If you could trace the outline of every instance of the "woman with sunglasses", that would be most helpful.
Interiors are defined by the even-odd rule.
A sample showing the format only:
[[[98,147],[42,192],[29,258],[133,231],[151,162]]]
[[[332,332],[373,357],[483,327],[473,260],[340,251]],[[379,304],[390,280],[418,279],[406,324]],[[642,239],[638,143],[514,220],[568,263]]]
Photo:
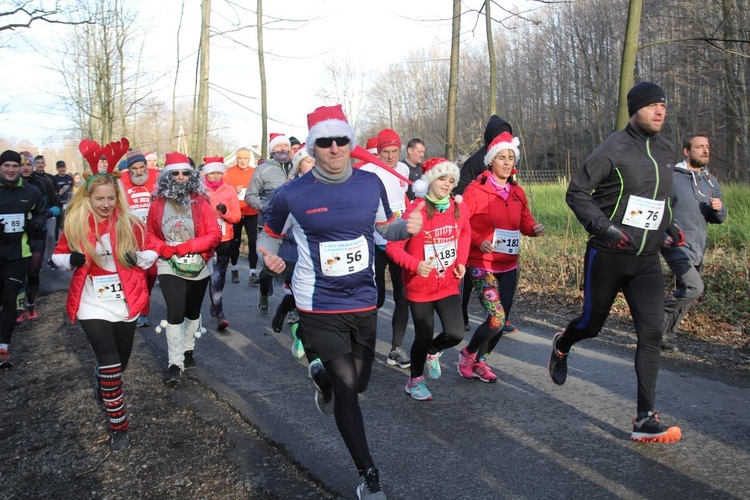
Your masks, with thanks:
[[[148,214],[148,245],[158,253],[157,270],[160,285],[167,308],[166,334],[168,350],[168,370],[165,382],[172,386],[179,385],[182,370],[196,368],[196,363],[193,356],[196,334],[201,328],[200,309],[212,271],[212,259],[215,249],[221,241],[222,234],[214,211],[206,198],[199,172],[191,168],[190,161],[186,155],[176,152],[166,154],[165,166],[159,178],[155,195]]]
[[[234,233],[234,225],[239,223],[242,217],[236,189],[232,186],[224,182],[223,177],[226,169],[223,157],[206,157],[201,170],[205,177],[203,181],[208,199],[215,212],[215,216],[221,230],[221,242],[215,249],[216,254],[213,269],[210,280],[211,315],[217,318],[217,330],[224,331],[230,326],[223,309],[223,290],[226,279],[226,272],[232,256]]]
[[[130,211],[118,178],[120,171],[98,171],[98,153],[86,155],[95,175],[84,174],[88,179],[77,191],[70,202],[62,235],[51,258],[57,267],[74,270],[67,299],[67,311],[72,323],[77,318],[96,355],[96,395],[109,420],[111,449],[117,453],[130,447],[129,425],[124,403],[122,376],[127,367],[133,344],[137,318],[149,296],[146,286],[145,270],[153,265],[157,257],[156,253],[146,249],[146,231],[144,226]],[[82,145],[93,144],[97,150],[99,146],[86,140]],[[117,159],[114,155],[110,164],[114,166]],[[127,146],[121,148],[123,154]]]
[[[454,163],[442,158],[431,158],[422,164],[422,177],[413,185],[415,196],[426,199],[424,203],[413,203],[406,210],[403,217],[408,217],[413,210],[421,210],[425,221],[421,232],[404,241],[387,242],[386,255],[400,266],[415,330],[415,339],[411,348],[411,375],[404,389],[414,400],[433,400],[432,394],[425,385],[425,373],[431,380],[441,377],[440,356],[442,351],[461,343],[464,334],[459,287],[465,273],[471,238],[468,212],[459,198],[455,199],[450,195],[459,178],[459,169]],[[434,313],[437,312],[445,331],[434,338]]]
[[[467,187],[464,193],[464,201],[470,213],[472,240],[468,262],[468,270],[474,285],[474,290],[488,318],[477,328],[468,345],[459,354],[458,372],[465,378],[477,378],[483,382],[491,383],[497,381],[497,377],[486,364],[486,359],[500,340],[505,324],[505,312],[503,304],[510,310],[518,281],[518,256],[521,234],[532,237],[543,235],[546,228],[535,221],[530,211],[524,190],[511,178],[516,172],[515,166],[520,159],[519,140],[507,132],[502,132],[488,146],[484,161],[489,168]]]

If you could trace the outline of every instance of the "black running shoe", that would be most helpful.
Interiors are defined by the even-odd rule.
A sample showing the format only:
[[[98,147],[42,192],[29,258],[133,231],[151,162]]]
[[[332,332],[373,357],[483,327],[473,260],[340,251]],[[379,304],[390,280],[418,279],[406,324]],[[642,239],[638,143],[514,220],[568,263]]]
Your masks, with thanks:
[[[278,333],[282,331],[286,314],[282,313],[280,305],[272,320],[272,328],[274,332]]]
[[[111,431],[111,437],[110,444],[112,452],[118,452],[126,450],[130,447],[130,437],[128,431]]]
[[[646,413],[640,413],[633,421],[633,430],[631,436],[632,440],[640,442],[648,442],[671,443],[681,440],[681,429],[676,426],[667,426],[661,423],[656,412],[650,411]]]
[[[565,383],[567,375],[567,361],[568,353],[562,353],[557,348],[557,342],[562,336],[564,332],[558,332],[553,336],[552,343],[552,352],[547,366],[549,375],[552,381],[557,385],[562,385]]]
[[[331,415],[334,411],[334,396],[330,380],[321,361],[317,359],[309,364],[308,369],[308,377],[312,380],[316,390],[315,397],[315,404],[322,415]]]
[[[240,282],[238,270],[234,269],[236,270],[231,270],[231,281],[234,285],[235,284]]]
[[[358,499],[362,500],[366,499],[371,500],[386,500],[386,496],[381,487],[379,477],[379,470],[375,467],[369,467],[361,477],[361,481],[357,489],[357,495]]]
[[[184,366],[185,370],[193,369],[196,368],[197,364],[196,363],[193,355],[193,351],[185,351],[184,354]]]
[[[165,380],[166,385],[175,386],[179,385],[181,378],[181,369],[176,365],[170,365]]]

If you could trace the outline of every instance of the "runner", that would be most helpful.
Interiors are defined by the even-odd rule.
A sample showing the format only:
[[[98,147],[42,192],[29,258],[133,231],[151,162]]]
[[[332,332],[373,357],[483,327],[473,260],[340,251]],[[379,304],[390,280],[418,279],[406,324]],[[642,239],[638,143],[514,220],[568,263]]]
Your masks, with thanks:
[[[2,302],[2,310],[0,314],[0,368],[11,368],[13,364],[10,359],[9,348],[17,317],[16,310],[18,293],[22,290],[28,269],[31,252],[28,242],[29,238],[38,239],[45,235],[47,209],[41,193],[38,189],[25,183],[20,177],[21,156],[17,151],[6,150],[0,156],[0,298]]]
[[[470,213],[472,242],[468,263],[474,290],[485,312],[486,319],[475,331],[468,345],[460,352],[458,370],[461,376],[468,378],[478,378],[481,382],[494,383],[497,378],[485,361],[499,341],[504,332],[506,313],[505,307],[511,308],[518,281],[518,260],[521,234],[532,237],[543,235],[546,228],[535,221],[529,209],[525,191],[511,178],[516,172],[515,166],[520,159],[519,140],[507,132],[502,132],[488,146],[484,161],[489,168],[467,187],[464,193],[465,203]]]
[[[422,230],[421,210],[418,206],[408,220],[393,218],[383,185],[376,175],[350,167],[349,159],[355,140],[354,132],[343,113],[341,105],[318,108],[308,116],[309,132],[306,149],[315,159],[316,166],[310,173],[280,187],[265,210],[266,222],[258,243],[260,259],[267,271],[274,275],[284,273],[285,263],[277,254],[288,221],[298,247],[299,257],[292,282],[301,325],[310,343],[318,353],[333,387],[335,421],[361,477],[357,492],[359,498],[384,499],[385,495],[380,485],[379,472],[370,456],[358,394],[366,390],[370,378],[375,349],[377,321],[376,301],[377,293],[373,278],[374,226],[388,240],[404,239]]]
[[[157,257],[156,253],[145,249],[146,239],[145,228],[141,221],[130,213],[120,184],[117,179],[119,172],[112,172],[113,168],[101,172],[96,168],[100,149],[96,143],[83,140],[80,149],[91,165],[94,175],[84,174],[88,177],[83,188],[78,190],[68,206],[67,217],[60,240],[52,256],[56,265],[64,269],[74,269],[70,290],[67,296],[67,311],[72,324],[77,318],[94,351],[97,364],[95,368],[97,400],[104,409],[109,421],[111,450],[117,452],[130,448],[129,422],[125,408],[122,379],[130,358],[134,339],[136,319],[148,297],[144,270],[153,265]],[[127,141],[123,141],[106,154],[114,153],[108,164],[114,166],[127,148]]]
[[[183,154],[174,152],[166,154],[166,161],[158,181],[158,187],[148,213],[148,247],[158,252],[157,271],[160,285],[167,308],[166,336],[168,348],[168,369],[165,381],[170,386],[179,385],[183,369],[195,369],[196,363],[193,355],[196,334],[201,328],[200,310],[212,270],[212,259],[215,247],[221,242],[221,232],[215,213],[204,195],[199,172],[191,168],[189,158]]]
[[[454,200],[451,193],[459,178],[459,169],[454,163],[442,158],[432,158],[421,164],[421,178],[413,185],[415,196],[427,199],[423,204],[414,203],[407,208],[403,217],[408,217],[415,209],[419,208],[425,221],[422,231],[405,241],[390,241],[386,247],[386,253],[402,270],[405,291],[414,323],[415,339],[411,348],[411,375],[405,387],[406,392],[415,400],[433,400],[432,394],[425,385],[425,375],[434,380],[441,376],[440,358],[442,351],[460,343],[464,336],[459,286],[465,274],[471,236],[468,210],[459,200]],[[434,318],[436,311],[445,331],[434,338]]]

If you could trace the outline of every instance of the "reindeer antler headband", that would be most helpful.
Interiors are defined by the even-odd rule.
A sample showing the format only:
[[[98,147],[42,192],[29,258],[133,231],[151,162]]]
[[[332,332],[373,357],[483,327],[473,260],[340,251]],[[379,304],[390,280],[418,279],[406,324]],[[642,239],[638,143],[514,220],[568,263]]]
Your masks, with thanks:
[[[116,178],[121,177],[121,172],[115,169],[117,163],[127,151],[130,145],[128,139],[123,137],[120,141],[112,142],[102,147],[95,141],[84,139],[79,143],[79,150],[87,161],[91,168],[93,175],[86,172],[83,175],[86,180],[87,186],[90,179],[97,175],[110,175]],[[98,164],[103,155],[107,161],[107,168],[105,172],[100,172]]]

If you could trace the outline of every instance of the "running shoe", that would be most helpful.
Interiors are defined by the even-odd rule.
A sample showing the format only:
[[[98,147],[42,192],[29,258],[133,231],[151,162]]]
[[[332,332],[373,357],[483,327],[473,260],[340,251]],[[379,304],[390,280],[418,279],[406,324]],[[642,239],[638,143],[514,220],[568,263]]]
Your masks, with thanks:
[[[264,315],[268,313],[268,297],[259,294],[258,302],[257,306],[260,313]]]
[[[137,327],[146,327],[150,326],[150,323],[147,316],[141,315],[139,315],[136,324]]]
[[[422,401],[431,400],[433,399],[431,392],[427,388],[425,384],[425,376],[414,378],[410,378],[408,382],[405,387],[406,393],[410,395],[413,399]]]
[[[427,354],[425,366],[425,375],[432,379],[439,379],[442,373],[439,359],[440,359],[442,352],[438,352],[437,354],[433,355]]]
[[[286,315],[282,312],[281,305],[279,305],[274,316],[272,320],[272,328],[274,332],[278,333],[282,331],[284,322],[284,319]]]
[[[289,313],[287,317],[287,324],[291,324],[295,323],[299,321],[299,316],[297,310],[298,309],[292,309]]]
[[[184,352],[184,366],[185,370],[195,369],[197,366],[196,362],[193,355],[193,351],[189,350]]]
[[[552,352],[547,366],[549,375],[552,381],[557,385],[562,385],[565,383],[567,375],[567,361],[568,353],[562,353],[557,348],[557,341],[563,336],[563,332],[558,332],[553,336],[552,343]]]
[[[388,356],[387,360],[387,364],[393,366],[397,366],[400,368],[409,368],[411,364],[411,359],[407,355],[403,349],[403,348],[399,346],[391,350]]]
[[[17,313],[16,324],[19,325],[23,323],[26,319],[26,311],[22,309],[17,311]]]
[[[468,353],[465,348],[459,352],[459,356],[458,371],[462,377],[470,379],[474,377],[474,368],[477,363],[475,355]]]
[[[661,423],[656,412],[650,411],[644,414],[640,414],[632,421],[633,425],[633,430],[630,438],[635,441],[642,442],[674,443],[681,440],[681,429],[676,426],[667,426]]]
[[[379,470],[375,467],[369,467],[361,477],[361,481],[357,489],[357,498],[360,500],[386,500],[387,498],[381,487],[379,477]]]
[[[304,347],[302,341],[297,337],[297,331],[300,323],[294,323],[291,328],[293,343],[291,349],[293,355],[295,359],[300,359],[305,356],[305,352]]]
[[[236,284],[240,282],[238,270],[237,269],[233,269],[232,271],[231,269],[231,282],[234,284]]]
[[[111,431],[111,436],[110,445],[112,452],[118,452],[123,451],[129,448],[131,443],[129,433],[126,431]]]
[[[493,383],[497,381],[497,377],[491,370],[484,361],[480,361],[475,364],[473,371],[473,377],[478,379],[483,382],[488,383]]]
[[[37,319],[39,316],[34,304],[30,305],[26,305],[26,319],[30,320]]]
[[[170,386],[174,387],[180,384],[181,378],[181,369],[176,365],[170,365],[165,379],[165,383]]]
[[[257,275],[256,274],[251,272],[249,276],[248,283],[250,285],[258,285],[260,281]]]
[[[3,347],[4,348],[0,348],[0,369],[8,369],[13,367],[13,363],[11,361],[9,357],[9,352],[7,348]]]
[[[227,329],[230,325],[223,312],[217,316],[217,330],[219,331],[223,331]]]
[[[518,332],[518,328],[513,325],[510,321],[506,321],[503,329],[503,333],[507,334],[512,333],[514,333]]]
[[[315,397],[315,403],[318,410],[324,415],[331,415],[334,411],[334,396],[330,381],[323,365],[319,358],[309,364],[308,369],[308,377],[312,380],[316,390]]]
[[[49,259],[47,262],[48,267],[52,270],[58,270],[58,266],[51,260],[53,259]]]

